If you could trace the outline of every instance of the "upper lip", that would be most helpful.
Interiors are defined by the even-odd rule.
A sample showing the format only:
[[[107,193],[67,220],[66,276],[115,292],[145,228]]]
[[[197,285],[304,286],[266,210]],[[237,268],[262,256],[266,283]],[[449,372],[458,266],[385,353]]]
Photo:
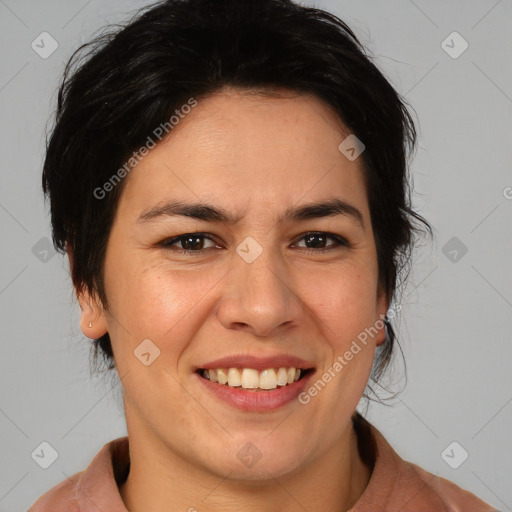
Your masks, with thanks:
[[[258,357],[247,354],[227,356],[203,364],[197,368],[200,369],[236,368],[250,368],[258,370],[262,370],[270,368],[289,367],[293,367],[301,369],[309,369],[315,367],[312,363],[295,356],[287,354],[280,354],[272,356],[262,357]]]

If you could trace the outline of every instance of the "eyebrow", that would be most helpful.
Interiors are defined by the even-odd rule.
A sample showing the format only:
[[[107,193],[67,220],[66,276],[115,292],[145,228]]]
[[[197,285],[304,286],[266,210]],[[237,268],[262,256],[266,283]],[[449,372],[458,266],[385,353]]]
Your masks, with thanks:
[[[212,206],[206,203],[185,203],[178,201],[169,201],[142,213],[137,220],[138,224],[152,221],[157,219],[174,216],[184,216],[208,222],[218,222],[233,225],[237,223],[243,216],[235,216],[226,210],[222,208]],[[296,207],[292,207],[288,209],[279,217],[278,222],[295,222],[340,215],[351,217],[359,223],[364,228],[364,223],[363,216],[359,209],[345,201],[338,198],[333,198],[323,201],[310,203]]]

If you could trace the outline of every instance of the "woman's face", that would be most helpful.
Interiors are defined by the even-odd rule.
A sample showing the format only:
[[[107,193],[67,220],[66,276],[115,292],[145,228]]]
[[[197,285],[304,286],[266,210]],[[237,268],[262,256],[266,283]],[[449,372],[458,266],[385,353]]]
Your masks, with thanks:
[[[362,158],[349,159],[337,148],[348,134],[322,102],[309,94],[272,98],[227,89],[199,102],[174,128],[169,138],[153,148],[127,176],[108,244],[105,263],[105,290],[110,311],[84,309],[94,327],[82,326],[87,336],[98,337],[108,330],[122,383],[129,436],[161,457],[173,457],[218,475],[254,479],[270,473],[275,477],[306,467],[348,435],[351,417],[369,378],[376,345],[385,341],[381,320],[389,304],[378,288],[377,258],[363,177]],[[300,380],[288,383],[291,367],[309,369]],[[229,378],[228,385],[208,380],[200,373],[203,368],[212,369],[213,379]],[[237,373],[246,385],[273,389],[237,389]],[[337,200],[339,208],[304,208]],[[373,332],[361,344],[361,332]],[[196,217],[185,215],[184,206]]]

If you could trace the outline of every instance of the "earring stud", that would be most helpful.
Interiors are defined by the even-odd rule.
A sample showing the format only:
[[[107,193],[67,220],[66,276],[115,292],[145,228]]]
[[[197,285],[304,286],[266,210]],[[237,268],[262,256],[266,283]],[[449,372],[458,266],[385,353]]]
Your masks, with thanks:
[[[89,322],[88,327],[91,328],[93,324],[91,323],[93,322]]]

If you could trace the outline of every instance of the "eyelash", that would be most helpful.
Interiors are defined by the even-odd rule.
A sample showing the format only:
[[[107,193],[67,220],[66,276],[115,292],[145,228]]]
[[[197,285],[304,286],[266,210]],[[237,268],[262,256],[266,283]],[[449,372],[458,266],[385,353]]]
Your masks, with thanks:
[[[314,254],[323,253],[342,247],[350,247],[349,242],[344,238],[338,235],[327,232],[313,231],[304,233],[297,241],[301,241],[307,237],[316,235],[321,236],[325,236],[337,242],[325,248],[316,249],[306,248],[299,248],[308,254]],[[208,234],[200,232],[194,232],[190,233],[186,233],[171,239],[167,239],[159,244],[165,249],[169,249],[180,254],[199,255],[209,249],[214,249],[214,247],[192,251],[184,249],[170,249],[174,244],[189,237],[204,238],[209,240],[215,243],[215,242]]]

